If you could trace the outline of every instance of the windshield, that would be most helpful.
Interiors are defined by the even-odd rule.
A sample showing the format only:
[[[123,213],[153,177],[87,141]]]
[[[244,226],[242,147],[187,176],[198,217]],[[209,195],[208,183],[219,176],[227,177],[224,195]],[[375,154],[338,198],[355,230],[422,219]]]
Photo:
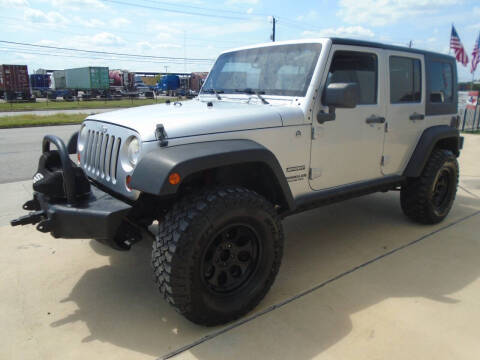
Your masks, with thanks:
[[[216,61],[202,89],[202,93],[236,93],[240,92],[249,93],[259,93],[269,95],[298,96],[305,96],[307,90],[321,50],[321,44],[316,43],[302,44],[295,44],[272,46],[237,51],[223,54]]]

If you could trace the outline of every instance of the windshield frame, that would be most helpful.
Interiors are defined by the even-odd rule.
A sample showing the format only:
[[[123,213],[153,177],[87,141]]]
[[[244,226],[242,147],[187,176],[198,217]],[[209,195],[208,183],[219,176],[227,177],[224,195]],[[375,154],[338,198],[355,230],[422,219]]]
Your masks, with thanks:
[[[290,43],[275,45],[270,45],[229,51],[221,54],[217,59],[203,85],[199,95],[210,95],[214,94],[213,90],[223,94],[245,95],[252,96],[252,94],[259,93],[264,96],[269,97],[305,97],[312,80],[316,68],[321,55],[322,47],[322,42],[313,42]],[[273,52],[281,52],[285,47],[294,48],[303,47],[306,49],[315,51],[308,71],[298,76],[305,76],[305,81],[301,90],[279,89],[251,88],[240,89],[212,88],[211,83],[216,80],[211,77],[218,75],[222,70],[227,60],[236,54],[242,53],[255,52],[259,55],[266,54],[270,54]],[[285,63],[287,66],[292,64]]]

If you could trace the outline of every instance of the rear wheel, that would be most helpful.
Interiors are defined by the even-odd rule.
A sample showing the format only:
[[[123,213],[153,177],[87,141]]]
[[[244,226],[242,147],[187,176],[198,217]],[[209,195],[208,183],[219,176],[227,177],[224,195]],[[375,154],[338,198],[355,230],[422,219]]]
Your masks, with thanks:
[[[457,160],[451,151],[440,149],[435,149],[432,153],[420,177],[411,179],[402,187],[400,196],[402,209],[407,216],[415,221],[426,224],[434,224],[443,220],[448,214],[453,204],[456,194],[458,183],[458,176],[459,172]]]
[[[231,321],[245,314],[256,306],[265,295],[274,281],[280,265],[283,246],[283,232],[280,220],[273,207],[266,199],[252,191],[239,187],[227,187],[205,191],[187,198],[174,205],[161,224],[153,246],[152,261],[155,278],[161,292],[169,303],[190,320],[198,324],[211,326]]]

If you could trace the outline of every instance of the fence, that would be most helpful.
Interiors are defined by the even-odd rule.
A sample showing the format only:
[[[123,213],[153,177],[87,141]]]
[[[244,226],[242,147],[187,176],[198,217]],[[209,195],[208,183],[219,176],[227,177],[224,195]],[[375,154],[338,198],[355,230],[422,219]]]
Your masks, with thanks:
[[[463,118],[461,114],[461,130],[464,131],[476,131],[480,130],[480,106],[476,106],[475,109],[464,109],[463,114]]]
[[[463,92],[459,92],[459,110],[458,114],[460,117],[460,131],[466,131],[475,132],[480,130],[480,106],[477,101],[478,97],[478,91],[465,92],[461,91]]]

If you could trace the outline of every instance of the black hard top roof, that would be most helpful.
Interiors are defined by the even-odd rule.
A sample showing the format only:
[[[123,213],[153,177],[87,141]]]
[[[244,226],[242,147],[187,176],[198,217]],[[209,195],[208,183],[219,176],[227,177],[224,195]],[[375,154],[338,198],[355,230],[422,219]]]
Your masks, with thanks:
[[[413,53],[418,54],[428,55],[437,58],[442,58],[447,59],[454,62],[455,58],[449,55],[417,49],[399,46],[383,44],[384,43],[372,42],[368,41],[333,37],[335,38],[330,38],[333,44],[349,45],[356,46],[360,46],[378,48],[390,50],[400,51]]]

